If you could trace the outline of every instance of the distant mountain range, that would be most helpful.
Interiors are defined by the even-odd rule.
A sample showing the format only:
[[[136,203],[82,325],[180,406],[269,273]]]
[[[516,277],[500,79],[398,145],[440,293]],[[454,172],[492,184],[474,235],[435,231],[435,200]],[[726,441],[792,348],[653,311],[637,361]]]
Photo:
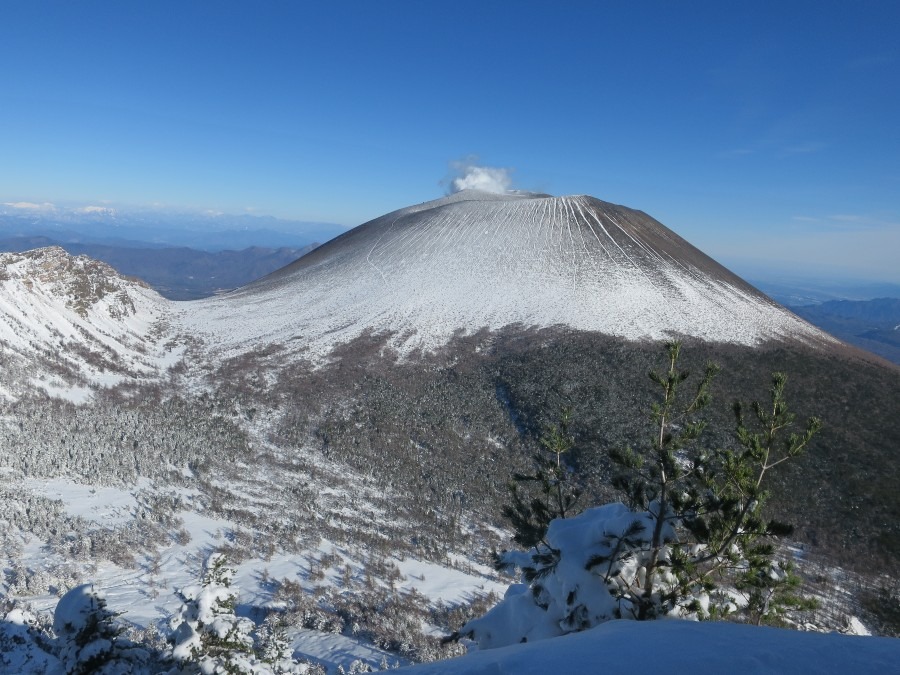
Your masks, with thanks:
[[[751,280],[753,284],[772,298],[811,323],[844,341],[900,365],[900,284],[857,280],[841,280],[829,278],[787,278],[774,271],[771,277]]]
[[[85,255],[109,264],[122,274],[141,278],[166,298],[177,300],[197,299],[245,285],[295,260],[319,244],[345,231],[344,227],[329,223],[295,221],[245,214],[237,216],[202,212],[180,212],[160,209],[124,210],[97,206],[66,208],[51,204],[3,203],[0,207],[0,251],[19,252],[47,246],[59,246],[74,255]]]
[[[345,227],[331,223],[297,221],[245,214],[233,215],[203,212],[182,212],[159,209],[130,210],[126,211],[103,207],[64,208],[48,204],[0,203],[0,239],[42,236],[62,244],[100,244],[118,247],[138,248],[159,247],[188,247],[204,251],[238,250],[253,247],[276,248],[302,248],[316,242],[324,242],[345,231]]]
[[[900,298],[880,298],[865,301],[833,300],[814,305],[792,306],[791,310],[808,321],[837,337],[849,343],[878,355],[900,365]]]
[[[834,300],[864,301],[879,298],[900,298],[900,284],[888,282],[867,281],[854,279],[840,280],[814,277],[794,278],[786,278],[774,271],[771,276],[745,276],[751,283],[781,304],[791,307],[815,305]]]
[[[222,291],[235,289],[258,279],[290,263],[316,247],[315,243],[302,247],[267,248],[256,246],[237,251],[229,250],[211,252],[184,247],[149,247],[117,246],[101,244],[64,242],[41,236],[0,239],[0,251],[19,252],[50,246],[59,246],[72,255],[83,255],[105,262],[124,275],[141,279],[166,298],[174,300],[190,300],[209,296]]]

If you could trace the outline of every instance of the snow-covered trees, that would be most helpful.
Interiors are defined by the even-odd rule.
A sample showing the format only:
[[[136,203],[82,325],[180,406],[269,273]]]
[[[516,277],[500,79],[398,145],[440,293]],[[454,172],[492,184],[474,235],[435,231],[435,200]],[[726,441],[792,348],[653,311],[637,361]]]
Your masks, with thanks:
[[[90,583],[72,589],[59,600],[52,620],[21,603],[0,598],[0,672],[31,673],[43,675],[189,675],[222,673],[246,675],[325,675],[324,667],[295,656],[290,633],[299,629],[288,612],[271,611],[259,625],[250,619],[236,615],[237,590],[230,585],[233,573],[222,554],[214,553],[207,561],[201,580],[176,592],[183,602],[180,612],[170,618],[168,635],[161,635],[155,623],[142,630],[118,619],[118,614],[108,609],[102,593]],[[361,661],[351,665],[351,672],[371,672],[373,667]]]
[[[769,405],[753,403],[754,426],[746,421],[741,404],[735,404],[737,445],[734,449],[710,450],[698,442],[706,425],[700,414],[710,401],[709,388],[718,368],[710,363],[689,397],[682,396],[681,386],[690,376],[678,368],[680,343],[667,344],[667,370],[649,373],[660,394],[650,411],[651,433],[648,443],[609,453],[622,472],[615,481],[631,505],[617,503],[591,509],[573,518],[560,517],[550,522],[542,536],[528,518],[512,518],[518,541],[534,542],[528,552],[506,552],[499,557],[499,565],[522,570],[523,583],[511,587],[505,599],[483,617],[466,623],[454,637],[467,636],[488,648],[581,630],[613,618],[651,619],[663,616],[710,618],[741,610],[755,623],[778,617],[783,606],[802,604],[790,566],[776,562],[774,540],[790,531],[789,526],[765,518],[763,511],[768,494],[763,486],[768,471],[802,453],[821,425],[815,417],[809,420],[804,431],[783,436],[795,420],[785,401],[786,375],[774,374]],[[511,514],[520,514],[525,503],[514,490]],[[552,483],[542,490],[553,494]]]
[[[181,610],[172,620],[173,657],[182,661],[194,661],[199,663],[202,672],[214,673],[221,664],[226,669],[237,670],[244,666],[249,666],[249,660],[252,656],[253,639],[251,633],[255,627],[253,621],[235,616],[236,593],[230,589],[233,572],[221,555],[213,555],[207,563],[207,568],[200,583],[183,588],[179,593],[183,603]]]
[[[83,584],[72,589],[61,598],[54,613],[53,630],[57,637],[57,655],[67,675],[126,675],[145,671],[143,667],[151,658],[147,650],[122,636],[123,629],[114,621],[117,615],[106,608],[106,602],[101,593],[91,584]]]
[[[221,554],[213,554],[208,560],[201,582],[184,588],[178,593],[183,602],[181,610],[171,621],[172,657],[183,665],[183,671],[194,672],[193,668],[206,675],[217,673],[268,675],[310,672],[310,665],[292,659],[292,649],[285,632],[275,616],[258,627],[252,620],[235,615],[237,593],[230,585],[234,572]]]
[[[24,675],[45,675],[62,669],[58,659],[53,655],[54,641],[50,635],[52,620],[47,616],[34,612],[29,606],[0,597],[0,672]]]

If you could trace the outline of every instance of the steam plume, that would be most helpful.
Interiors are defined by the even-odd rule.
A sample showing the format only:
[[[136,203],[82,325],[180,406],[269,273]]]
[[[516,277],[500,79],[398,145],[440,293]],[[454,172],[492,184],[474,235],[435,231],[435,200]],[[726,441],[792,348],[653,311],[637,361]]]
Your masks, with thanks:
[[[450,192],[457,192],[466,189],[474,189],[501,194],[507,192],[512,184],[511,169],[503,168],[482,166],[477,163],[477,156],[463,160],[452,162],[451,167],[455,175],[449,183]]]

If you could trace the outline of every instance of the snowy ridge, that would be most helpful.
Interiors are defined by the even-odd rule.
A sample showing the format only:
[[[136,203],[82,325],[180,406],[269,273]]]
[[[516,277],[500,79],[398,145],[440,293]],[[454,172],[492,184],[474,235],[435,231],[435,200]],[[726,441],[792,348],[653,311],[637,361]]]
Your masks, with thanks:
[[[231,294],[196,302],[181,317],[187,331],[206,335],[219,353],[233,354],[262,343],[281,342],[309,348],[311,355],[325,356],[333,346],[368,331],[393,333],[400,352],[438,347],[459,331],[470,333],[483,328],[565,326],[635,340],[687,335],[715,342],[752,345],[771,340],[797,340],[808,343],[834,342],[830,337],[801,320],[742,281],[646,214],[585,196],[553,197],[525,194],[499,195],[466,190],[442,199],[393,212],[350,231],[273,275]]]
[[[93,386],[108,386],[129,378],[155,377],[171,358],[163,344],[165,319],[170,311],[170,303],[141,283],[123,278],[107,265],[82,256],[72,257],[59,247],[49,247],[21,253],[0,253],[0,345],[5,353],[12,353],[31,363],[33,376],[40,374],[32,369],[36,363],[52,364],[51,369],[58,377],[42,377],[34,383],[48,392],[82,400]]]

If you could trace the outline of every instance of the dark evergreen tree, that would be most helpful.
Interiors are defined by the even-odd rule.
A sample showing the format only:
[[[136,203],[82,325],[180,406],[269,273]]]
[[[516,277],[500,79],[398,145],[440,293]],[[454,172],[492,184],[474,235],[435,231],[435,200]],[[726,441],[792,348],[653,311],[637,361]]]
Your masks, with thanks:
[[[669,589],[661,599],[654,596],[660,589],[654,584],[657,568],[671,563],[663,553],[673,541],[669,538],[672,524],[693,518],[701,507],[702,496],[696,482],[710,472],[710,454],[697,443],[707,424],[701,415],[711,401],[710,386],[719,369],[714,363],[707,363],[704,373],[691,396],[685,400],[681,388],[691,374],[678,368],[681,346],[679,342],[666,343],[668,367],[665,372],[650,371],[649,376],[660,392],[660,400],[652,404],[650,417],[652,434],[647,445],[637,451],[630,447],[610,453],[611,460],[626,470],[614,479],[614,484],[625,493],[633,508],[645,509],[653,515],[653,531],[639,540],[649,554],[646,560],[644,575],[646,580],[641,590],[628,589],[628,593],[637,607],[637,619],[653,618],[658,611],[670,611],[679,600],[680,590]],[[634,537],[638,532],[630,532],[629,536]]]
[[[525,548],[531,548],[542,542],[550,521],[556,518],[565,518],[573,513],[581,494],[575,474],[564,458],[574,446],[575,440],[570,431],[572,410],[567,408],[562,411],[558,423],[546,426],[539,440],[539,450],[533,455],[534,472],[529,474],[515,473],[508,487],[512,504],[502,506],[502,513],[512,525],[514,533],[513,538],[516,543]]]
[[[793,528],[776,520],[766,520],[762,513],[769,495],[763,484],[768,471],[802,453],[821,426],[819,419],[810,417],[802,433],[789,433],[795,419],[785,400],[786,374],[774,373],[769,407],[753,402],[756,431],[746,424],[741,403],[735,403],[737,449],[709,450],[697,441],[707,424],[697,415],[711,402],[709,387],[719,368],[709,363],[691,398],[679,405],[679,385],[689,379],[689,373],[678,369],[680,343],[667,344],[668,368],[665,373],[650,372],[650,377],[662,394],[652,408],[653,438],[644,449],[610,453],[612,458],[624,471],[615,481],[635,506],[653,514],[654,530],[639,538],[639,545],[648,556],[640,589],[628,589],[627,594],[636,608],[636,618],[647,619],[681,605],[703,614],[711,610],[692,599],[699,594],[708,595],[724,581],[747,591],[744,611],[759,620],[777,613],[776,607],[786,604],[802,605],[789,590],[796,581],[790,567],[779,566],[775,559],[775,540],[790,533]],[[733,605],[727,602],[714,612]],[[672,539],[662,537],[668,531]]]

